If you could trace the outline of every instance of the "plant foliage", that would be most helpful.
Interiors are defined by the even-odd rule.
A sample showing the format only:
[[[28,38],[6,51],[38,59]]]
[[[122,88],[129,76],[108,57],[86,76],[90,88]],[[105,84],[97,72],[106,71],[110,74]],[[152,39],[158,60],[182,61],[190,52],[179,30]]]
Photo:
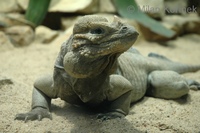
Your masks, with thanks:
[[[135,1],[136,0],[113,0],[114,4],[115,5],[118,12],[121,16],[126,18],[133,19],[140,23],[142,25],[149,29],[153,32],[161,35],[165,37],[171,38],[172,37],[175,35],[175,32],[169,29],[168,29],[155,20],[151,18],[140,10],[138,7],[138,6]]]
[[[51,0],[30,0],[29,3],[28,8],[25,15],[26,20],[31,21],[34,26],[35,27],[41,24],[43,20],[44,19],[46,14],[48,10],[49,5]]]

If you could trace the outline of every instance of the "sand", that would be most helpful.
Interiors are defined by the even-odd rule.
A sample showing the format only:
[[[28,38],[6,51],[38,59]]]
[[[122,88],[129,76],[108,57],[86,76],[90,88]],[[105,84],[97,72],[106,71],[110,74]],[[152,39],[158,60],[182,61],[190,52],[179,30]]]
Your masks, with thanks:
[[[22,121],[14,120],[15,114],[29,111],[31,107],[32,87],[34,80],[40,75],[46,73],[52,73],[54,63],[60,48],[61,42],[69,36],[65,35],[51,44],[47,45],[33,43],[33,44],[27,47],[10,49],[0,53],[0,76],[2,76],[12,80],[14,84],[11,84],[0,86],[0,132],[15,132],[22,133],[26,132],[45,133],[57,132],[76,133],[145,133],[143,132],[152,133],[196,133],[200,131],[200,91],[191,90],[188,96],[177,100],[166,100],[149,97],[144,97],[143,99],[132,106],[129,114],[125,118],[110,120],[102,122],[95,119],[96,114],[84,108],[76,107],[70,105],[59,99],[52,100],[52,111],[53,120],[45,119],[41,121],[29,121],[25,123]],[[145,42],[142,38],[137,41],[135,46],[143,55],[147,55],[150,52],[155,52],[166,56],[173,60],[190,64],[200,64],[200,35],[188,35],[169,42],[169,46],[163,46],[156,43]],[[185,77],[194,79],[200,82],[200,71],[193,73],[184,74]]]

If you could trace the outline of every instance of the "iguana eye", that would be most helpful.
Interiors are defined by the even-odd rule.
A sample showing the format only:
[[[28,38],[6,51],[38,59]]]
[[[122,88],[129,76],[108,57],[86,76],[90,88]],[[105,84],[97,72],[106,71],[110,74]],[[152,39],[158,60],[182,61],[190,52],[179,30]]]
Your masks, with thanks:
[[[91,30],[91,34],[103,34],[104,33],[104,29],[100,28],[96,28]]]

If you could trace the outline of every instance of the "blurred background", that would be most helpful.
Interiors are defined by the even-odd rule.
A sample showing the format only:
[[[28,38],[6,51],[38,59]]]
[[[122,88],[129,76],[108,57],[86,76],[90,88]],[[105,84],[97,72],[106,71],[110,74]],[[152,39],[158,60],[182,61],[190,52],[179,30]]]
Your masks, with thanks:
[[[142,36],[141,37],[148,41],[155,41],[161,43],[174,39],[179,36],[187,34],[200,34],[200,1],[198,0],[134,0],[128,0],[124,1],[116,0],[29,0],[0,0],[0,46],[7,47],[18,46],[25,46],[29,45],[34,42],[47,44],[51,42],[63,32],[69,29],[79,17],[84,15],[91,14],[98,14],[112,18],[114,14],[121,17],[124,21],[130,24],[135,26],[140,32]]]

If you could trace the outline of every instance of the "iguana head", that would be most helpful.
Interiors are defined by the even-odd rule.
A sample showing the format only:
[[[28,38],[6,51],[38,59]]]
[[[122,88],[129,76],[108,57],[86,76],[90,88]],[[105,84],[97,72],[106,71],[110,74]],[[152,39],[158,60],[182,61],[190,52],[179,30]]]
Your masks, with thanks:
[[[117,17],[114,17],[114,20],[111,22],[105,18],[100,16],[94,15],[88,15],[79,19],[74,26],[73,33],[67,46],[67,53],[65,54],[63,62],[65,71],[71,76],[77,78],[83,78],[94,77],[102,73],[107,74],[115,72],[117,58],[119,55],[129,49],[133,44],[137,38],[138,34],[135,29],[131,26],[121,22]]]
[[[89,57],[96,57],[117,53],[121,53],[129,49],[133,44],[136,40],[138,35],[137,31],[131,26],[127,24],[121,22],[119,18],[115,16],[112,22],[110,22],[104,17],[99,16],[95,15],[88,15],[79,19],[75,25],[74,24],[73,35],[73,40],[72,45],[73,51],[81,52],[80,53],[81,55]]]

